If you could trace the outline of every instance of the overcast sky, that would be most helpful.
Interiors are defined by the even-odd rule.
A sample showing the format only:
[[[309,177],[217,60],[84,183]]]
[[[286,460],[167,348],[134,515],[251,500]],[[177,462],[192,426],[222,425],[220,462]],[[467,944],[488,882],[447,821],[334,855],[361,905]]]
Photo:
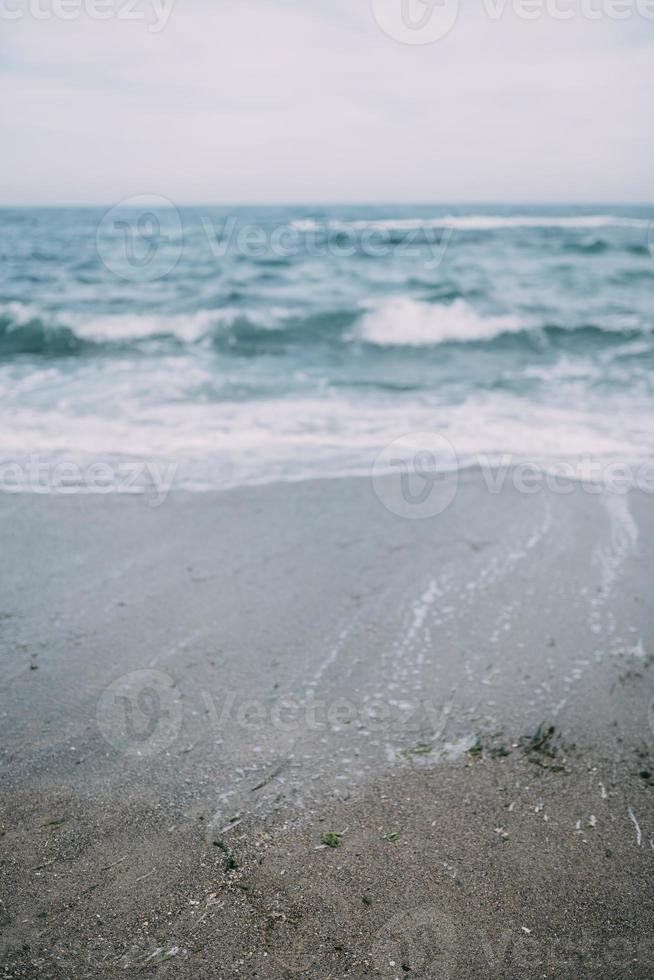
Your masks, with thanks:
[[[490,21],[479,0],[461,0],[466,8],[445,38],[426,45],[403,44],[383,33],[365,0],[176,0],[162,30],[163,14],[140,0],[146,20],[36,19],[28,8],[35,0],[0,0],[0,8],[23,11],[17,19],[0,18],[0,69],[2,142],[0,196],[2,203],[112,203],[134,194],[161,194],[176,202],[481,201],[653,201],[654,22],[635,12],[623,21],[574,19],[522,21],[509,9],[501,20]],[[52,0],[37,0],[45,11]]]

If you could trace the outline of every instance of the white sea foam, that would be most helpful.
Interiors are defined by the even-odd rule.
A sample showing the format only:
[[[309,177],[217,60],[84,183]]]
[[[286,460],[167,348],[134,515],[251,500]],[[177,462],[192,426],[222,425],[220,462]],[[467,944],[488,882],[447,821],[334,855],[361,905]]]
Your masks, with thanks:
[[[98,341],[138,340],[163,334],[173,335],[186,342],[194,342],[209,330],[212,323],[217,319],[215,311],[200,311],[195,313],[170,316],[151,314],[130,314],[97,316],[90,318],[78,314],[68,319],[76,334],[84,339]]]
[[[399,406],[387,400],[363,400],[307,398],[252,402],[144,404],[116,393],[116,365],[111,366],[114,402],[103,382],[97,386],[95,412],[89,400],[84,413],[70,412],[70,392],[62,390],[57,406],[27,407],[25,391],[10,393],[10,385],[0,385],[0,397],[9,402],[0,431],[0,461],[17,460],[30,453],[43,454],[43,458],[81,460],[105,458],[159,459],[178,463],[175,485],[195,489],[368,473],[380,448],[407,431],[440,431],[455,448],[459,465],[494,465],[506,453],[515,462],[525,458],[546,468],[552,461],[589,456],[638,460],[649,459],[654,435],[654,422],[646,406],[639,415],[626,403],[622,410],[613,404],[591,413],[583,402],[577,407],[530,404],[508,393],[473,394],[460,405],[442,405],[435,400]],[[108,409],[121,405],[120,414]]]
[[[169,335],[188,343],[196,342],[214,330],[227,329],[240,319],[244,319],[262,329],[274,329],[292,311],[279,307],[271,307],[263,311],[226,306],[218,309],[200,310],[193,313],[173,315],[139,314],[106,315],[90,318],[78,315],[68,319],[77,335],[87,339],[107,341],[145,339],[152,336]]]
[[[599,214],[595,215],[553,216],[516,215],[454,215],[425,218],[358,219],[349,221],[335,220],[320,222],[313,219],[303,219],[293,222],[293,227],[300,232],[312,232],[326,229],[345,232],[350,230],[357,231],[372,229],[383,231],[418,231],[422,229],[441,229],[448,228],[466,231],[493,231],[505,229],[528,228],[595,229],[605,227],[638,228],[647,228],[648,222],[644,219]]]
[[[371,343],[382,346],[427,346],[449,341],[471,341],[489,339],[504,333],[517,332],[525,328],[525,322],[516,316],[482,316],[464,301],[459,299],[448,305],[435,305],[417,301],[405,296],[398,296],[390,298],[363,316],[358,326],[358,337]]]

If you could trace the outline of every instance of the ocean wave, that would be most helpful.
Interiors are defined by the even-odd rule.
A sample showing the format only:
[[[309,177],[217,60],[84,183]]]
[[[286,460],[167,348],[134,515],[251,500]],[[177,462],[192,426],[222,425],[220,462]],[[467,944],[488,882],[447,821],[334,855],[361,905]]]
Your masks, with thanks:
[[[18,354],[57,356],[61,356],[79,353],[85,345],[69,328],[47,325],[37,318],[17,326],[0,317],[0,356],[4,357]]]
[[[10,302],[0,307],[0,354],[5,356],[15,354],[35,354],[54,355],[107,350],[114,346],[122,350],[143,341],[165,337],[173,338],[183,343],[192,343],[199,340],[221,321],[228,324],[238,315],[236,310],[205,310],[190,314],[171,315],[149,314],[112,314],[91,316],[71,312],[63,313],[41,310],[29,304]]]
[[[0,355],[29,354],[68,354],[94,350],[101,352],[137,350],[147,341],[168,339],[184,345],[201,344],[234,353],[265,353],[279,349],[290,343],[331,342],[342,340],[345,330],[352,326],[360,314],[359,309],[338,309],[301,312],[291,307],[273,306],[263,309],[229,306],[183,314],[130,313],[89,316],[81,313],[53,314],[19,303],[10,303],[0,307]]]
[[[12,302],[0,307],[0,332],[6,349],[20,346],[19,341],[33,335],[54,346],[56,338],[66,338],[66,347],[72,350],[94,345],[98,347],[117,345],[122,349],[130,343],[168,337],[184,343],[192,344],[221,331],[229,331],[233,325],[246,319],[257,329],[274,329],[277,322],[290,315],[292,311],[282,308],[272,308],[264,312],[243,310],[236,306],[208,309],[182,314],[137,313],[90,315],[77,312],[57,313],[44,311],[27,304]]]
[[[458,298],[451,302],[426,302],[400,295],[389,298],[366,312],[358,321],[355,332],[350,338],[380,347],[399,348],[416,348],[436,346],[442,344],[488,344],[492,342],[541,348],[547,346],[577,348],[581,351],[588,344],[606,346],[643,336],[651,338],[654,324],[634,315],[606,314],[602,317],[581,321],[560,322],[543,320],[510,314],[496,315],[484,315],[463,299]]]
[[[348,338],[345,333],[357,320],[360,311],[344,309],[301,314],[293,312],[265,318],[242,315],[235,318],[230,322],[228,329],[215,329],[210,338],[214,348],[236,354],[253,355],[283,353],[289,345],[301,343],[308,344],[326,344],[339,343]]]
[[[652,333],[653,323],[645,322],[641,316],[610,313],[584,321],[558,322],[513,313],[483,314],[449,284],[418,300],[404,294],[392,295],[377,304],[311,311],[279,306],[261,309],[232,306],[183,314],[110,314],[91,317],[79,313],[49,314],[24,304],[10,303],[0,307],[0,357],[24,354],[54,356],[170,351],[176,347],[203,347],[228,354],[250,356],[285,353],[289,348],[314,345],[330,347],[363,343],[382,348],[425,348],[445,344],[538,344],[604,343]]]
[[[192,343],[198,340],[208,331],[219,315],[216,310],[204,310],[193,313],[173,315],[153,314],[113,314],[90,317],[79,314],[71,315],[68,319],[77,336],[90,341],[106,343],[142,340],[165,336],[173,337],[183,342]]]
[[[550,228],[571,229],[593,229],[605,227],[632,228],[648,228],[649,221],[643,219],[600,214],[596,215],[552,216],[514,215],[510,216],[496,215],[453,215],[428,218],[393,218],[317,221],[313,219],[300,219],[293,222],[292,227],[303,233],[328,230],[341,231],[363,231],[369,229],[392,232],[406,232],[430,229],[456,229],[464,231],[493,231],[509,229],[546,229]]]
[[[495,316],[483,316],[463,300],[457,299],[449,305],[435,305],[414,300],[404,296],[396,296],[389,299],[363,316],[358,327],[358,338],[378,346],[402,346],[417,347],[437,345],[446,342],[467,342],[493,339],[501,334],[523,332],[529,325],[522,319],[513,315]]]
[[[69,326],[56,322],[50,323],[26,304],[10,303],[0,310],[0,356],[4,357],[23,354],[34,355],[61,356],[79,353],[85,346],[84,340],[78,336]]]
[[[273,306],[263,309],[236,305],[176,315],[117,315],[88,318],[76,317],[71,320],[78,336],[99,342],[137,342],[150,339],[170,337],[186,344],[203,344],[233,353],[263,353],[274,352],[293,342],[329,341],[340,340],[344,330],[352,325],[360,311],[349,309],[299,312],[291,307]]]

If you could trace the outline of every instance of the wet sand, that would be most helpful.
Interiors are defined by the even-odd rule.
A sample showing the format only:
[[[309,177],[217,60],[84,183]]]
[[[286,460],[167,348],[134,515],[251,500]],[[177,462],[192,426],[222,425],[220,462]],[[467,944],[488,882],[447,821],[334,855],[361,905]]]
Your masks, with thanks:
[[[2,956],[6,977],[185,976],[644,977],[654,972],[651,935],[654,816],[653,647],[651,500],[646,494],[519,493],[510,482],[492,494],[478,470],[461,473],[455,499],[443,515],[412,521],[385,508],[367,480],[349,479],[252,488],[218,494],[174,494],[158,509],[142,498],[5,496],[0,501],[4,567],[0,623],[2,691]]]

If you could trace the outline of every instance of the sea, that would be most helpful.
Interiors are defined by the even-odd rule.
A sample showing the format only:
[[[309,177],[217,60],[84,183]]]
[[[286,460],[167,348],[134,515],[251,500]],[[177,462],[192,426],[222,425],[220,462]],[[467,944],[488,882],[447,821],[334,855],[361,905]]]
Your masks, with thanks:
[[[155,195],[141,195],[111,207],[3,208],[0,213],[0,490],[140,492],[150,478],[147,464],[167,467],[175,487],[192,492],[276,481],[368,474],[386,447],[412,433],[435,433],[465,467],[482,457],[532,461],[540,465],[583,459],[649,461],[654,438],[654,210],[653,206],[404,205],[251,207],[180,206]],[[442,466],[451,466],[452,453],[443,453]]]

